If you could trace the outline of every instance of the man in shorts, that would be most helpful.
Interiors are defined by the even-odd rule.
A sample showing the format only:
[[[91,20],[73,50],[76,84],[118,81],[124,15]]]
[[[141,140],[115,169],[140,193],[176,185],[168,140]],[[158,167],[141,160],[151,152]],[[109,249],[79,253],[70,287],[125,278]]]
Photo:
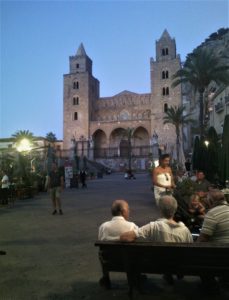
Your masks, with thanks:
[[[64,187],[64,178],[63,176],[58,169],[56,163],[53,163],[52,166],[52,171],[49,173],[48,178],[48,189],[50,193],[53,205],[53,215],[57,214],[57,210],[58,210],[60,215],[63,215],[63,212],[61,206],[60,194]]]

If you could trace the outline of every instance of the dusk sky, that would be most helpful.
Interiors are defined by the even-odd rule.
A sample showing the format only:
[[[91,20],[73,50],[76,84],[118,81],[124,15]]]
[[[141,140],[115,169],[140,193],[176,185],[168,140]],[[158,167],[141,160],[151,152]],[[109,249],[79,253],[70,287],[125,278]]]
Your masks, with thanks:
[[[229,26],[229,1],[222,0],[182,1],[108,1],[32,1],[5,1],[1,1],[1,45],[0,118],[0,138],[9,137],[18,130],[29,130],[36,136],[44,136],[51,131],[55,133],[58,139],[63,139],[63,74],[69,73],[69,56],[75,55],[79,45],[82,41],[88,56],[93,60],[93,74],[100,82],[100,96],[112,96],[124,90],[128,90],[138,93],[150,93],[150,57],[155,57],[155,42],[166,28],[170,35],[176,39],[177,50],[183,62],[188,54],[211,34],[220,28]]]

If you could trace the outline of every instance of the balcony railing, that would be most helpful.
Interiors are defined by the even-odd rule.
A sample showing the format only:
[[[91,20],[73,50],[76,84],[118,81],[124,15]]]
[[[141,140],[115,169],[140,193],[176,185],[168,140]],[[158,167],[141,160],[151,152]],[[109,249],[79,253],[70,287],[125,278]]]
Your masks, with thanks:
[[[219,113],[224,110],[224,107],[222,102],[220,102],[216,104],[215,106],[215,110],[218,114]]]

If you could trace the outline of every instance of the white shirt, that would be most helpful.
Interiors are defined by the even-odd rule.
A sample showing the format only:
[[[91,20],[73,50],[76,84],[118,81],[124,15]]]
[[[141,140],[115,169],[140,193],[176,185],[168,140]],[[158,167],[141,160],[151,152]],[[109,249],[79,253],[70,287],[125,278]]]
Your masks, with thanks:
[[[111,221],[108,221],[104,223],[99,227],[99,231],[98,238],[100,240],[118,240],[120,239],[120,235],[125,232],[134,230],[135,232],[138,228],[138,227],[135,223],[127,221],[121,216],[114,216]]]
[[[1,181],[2,183],[2,188],[9,188],[9,179],[7,175],[4,175]]]
[[[174,224],[170,223],[167,219],[158,219],[157,221],[151,222],[148,224],[139,228],[137,232],[135,232],[137,237],[141,237],[145,239],[149,239],[150,241],[161,242],[182,242],[189,243],[193,242],[193,239],[191,234],[187,227],[181,222],[176,223],[178,224]]]

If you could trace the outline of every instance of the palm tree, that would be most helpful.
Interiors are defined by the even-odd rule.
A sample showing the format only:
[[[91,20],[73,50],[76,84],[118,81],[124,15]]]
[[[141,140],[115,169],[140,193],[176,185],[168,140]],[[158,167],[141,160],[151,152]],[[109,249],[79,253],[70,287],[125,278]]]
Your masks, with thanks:
[[[131,170],[132,162],[132,140],[134,136],[134,130],[136,129],[132,128],[129,128],[129,127],[123,131],[122,139],[123,138],[127,139],[127,148],[128,164],[128,169]]]
[[[49,132],[46,134],[46,138],[49,142],[53,142],[57,141],[57,137],[56,137],[55,133],[51,132]]]
[[[183,68],[177,71],[173,76],[173,80],[172,87],[175,87],[180,84],[185,83],[189,83],[194,89],[194,91],[199,93],[199,120],[200,134],[201,138],[203,137],[204,127],[204,93],[212,80],[219,85],[224,84],[229,84],[229,71],[228,59],[226,64],[223,56],[220,57],[215,54],[213,50],[206,48],[199,47],[192,53],[188,55],[185,63]]]
[[[31,147],[35,145],[34,141],[35,137],[34,137],[33,133],[28,130],[20,130],[16,131],[13,135],[12,133],[12,137],[13,137],[15,141],[14,143],[16,147],[20,146],[20,145],[23,140],[27,140],[28,141],[28,145]]]
[[[184,145],[180,145],[181,135],[182,130],[182,126],[185,124],[188,124],[194,121],[191,119],[190,118],[190,114],[185,115],[183,114],[185,109],[185,107],[181,106],[170,106],[165,113],[166,114],[163,118],[164,124],[171,124],[175,126],[176,136],[176,149],[178,164],[180,161],[180,146],[184,147],[182,146]]]

